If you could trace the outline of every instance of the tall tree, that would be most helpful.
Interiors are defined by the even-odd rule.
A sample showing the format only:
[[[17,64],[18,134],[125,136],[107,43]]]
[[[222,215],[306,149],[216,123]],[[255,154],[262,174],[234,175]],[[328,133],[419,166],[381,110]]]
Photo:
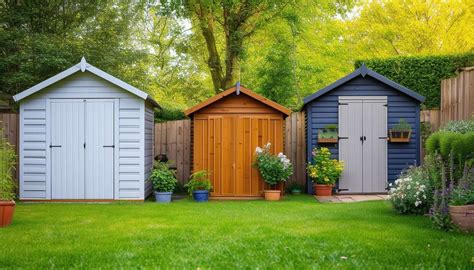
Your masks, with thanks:
[[[245,55],[246,41],[258,30],[269,23],[274,18],[278,16],[293,1],[289,0],[215,0],[211,1],[203,0],[182,0],[168,6],[191,20],[193,25],[199,29],[205,41],[208,55],[207,63],[211,76],[215,92],[218,93],[236,83],[240,76],[240,64]]]

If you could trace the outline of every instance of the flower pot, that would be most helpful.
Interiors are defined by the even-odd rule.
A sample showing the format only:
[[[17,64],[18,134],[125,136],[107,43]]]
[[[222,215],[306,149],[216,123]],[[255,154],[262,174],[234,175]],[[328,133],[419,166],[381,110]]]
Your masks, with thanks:
[[[264,194],[265,200],[270,201],[276,201],[280,200],[281,192],[280,190],[264,190]]]
[[[0,201],[0,227],[5,227],[11,224],[13,218],[15,207],[15,201]]]
[[[333,185],[319,184],[315,184],[314,183],[313,188],[315,192],[315,195],[320,196],[330,196],[332,195],[332,191]]]
[[[167,203],[171,202],[172,192],[159,192],[155,191],[155,196],[156,202],[161,203]]]
[[[455,206],[449,206],[449,210],[451,218],[454,224],[458,226],[460,230],[465,231],[474,232],[474,204],[469,204],[471,205]]]
[[[192,192],[193,196],[193,197],[196,202],[207,202],[208,200],[209,195],[209,191],[207,190],[197,190]]]

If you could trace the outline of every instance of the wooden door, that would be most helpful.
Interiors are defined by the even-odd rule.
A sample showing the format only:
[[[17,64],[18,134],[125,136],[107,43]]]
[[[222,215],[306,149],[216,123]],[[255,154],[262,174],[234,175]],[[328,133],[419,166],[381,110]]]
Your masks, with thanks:
[[[50,105],[51,111],[51,143],[50,147],[51,155],[51,177],[52,199],[84,199],[84,105],[84,100],[52,100]]]
[[[387,107],[386,108],[387,101],[385,97],[374,97],[370,99],[364,99],[363,104],[363,122],[362,120],[364,141],[363,142],[363,192],[368,193],[386,192],[387,182]]]
[[[339,160],[343,160],[345,168],[342,175],[339,180],[339,188],[340,192],[346,192],[359,193],[363,191],[363,185],[362,181],[363,177],[362,172],[363,162],[361,136],[362,136],[362,117],[363,105],[362,100],[355,99],[349,100],[339,100],[339,134],[340,138],[339,143]]]
[[[341,193],[366,193],[385,192],[387,180],[387,142],[386,138],[387,134],[387,97],[339,97],[339,136],[341,137],[339,141],[339,159],[344,162],[345,168],[343,173],[339,181],[339,188]]]
[[[225,114],[223,115],[196,115],[194,119],[194,171],[204,169],[209,171],[213,189],[212,196],[260,196],[265,186],[257,170],[253,165],[255,158],[255,147],[264,145],[269,141],[272,145],[272,152],[277,153],[283,151],[283,121],[279,115],[267,115]]]
[[[90,99],[85,102],[85,141],[86,145],[85,150],[85,199],[114,199],[114,100],[103,100],[99,99],[95,100]]]

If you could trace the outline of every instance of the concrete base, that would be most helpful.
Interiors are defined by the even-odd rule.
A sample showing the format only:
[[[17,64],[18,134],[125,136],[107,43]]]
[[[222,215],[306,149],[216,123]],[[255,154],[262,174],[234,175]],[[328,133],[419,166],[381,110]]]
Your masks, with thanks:
[[[337,203],[345,203],[358,202],[365,201],[382,200],[386,200],[388,195],[384,194],[371,194],[369,195],[345,195],[323,196],[314,196],[318,201],[324,203],[328,202]]]

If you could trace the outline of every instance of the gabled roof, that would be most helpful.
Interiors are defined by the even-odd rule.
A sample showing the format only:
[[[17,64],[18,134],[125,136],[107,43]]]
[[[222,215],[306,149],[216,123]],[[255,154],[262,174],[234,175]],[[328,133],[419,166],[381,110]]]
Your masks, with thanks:
[[[304,105],[329,92],[358,76],[363,76],[361,77],[369,76],[405,94],[421,102],[425,101],[425,97],[397,83],[374,71],[366,67],[363,63],[362,66],[353,72],[346,76],[340,79],[328,86],[316,92],[311,95],[304,98]]]
[[[86,58],[82,57],[81,62],[62,72],[14,96],[13,99],[17,102],[29,96],[34,94],[51,85],[80,71],[83,72],[88,71],[105,80],[135,95],[141,98],[150,102],[157,107],[159,107],[158,103],[151,97],[146,93],[136,88],[113,76],[97,68],[86,62]]]
[[[279,111],[287,116],[291,114],[291,110],[275,102],[255,93],[255,92],[240,85],[236,85],[212,97],[207,100],[188,109],[184,112],[186,116],[188,116],[205,107],[232,94],[234,93],[238,94],[242,93],[271,107]]]

